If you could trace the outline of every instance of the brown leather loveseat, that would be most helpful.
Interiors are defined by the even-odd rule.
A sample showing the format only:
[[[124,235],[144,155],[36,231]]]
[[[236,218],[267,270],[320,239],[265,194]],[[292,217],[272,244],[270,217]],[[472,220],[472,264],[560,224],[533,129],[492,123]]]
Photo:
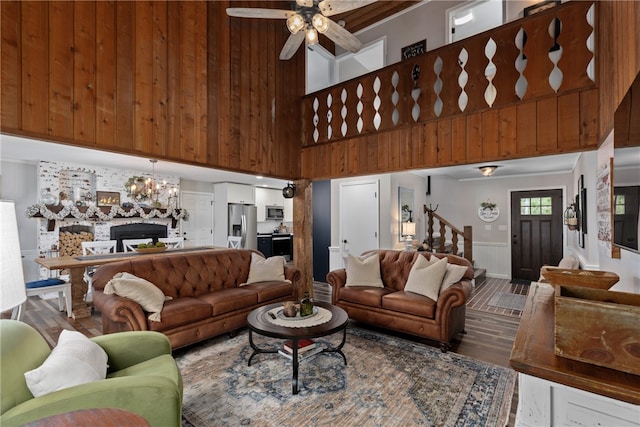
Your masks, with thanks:
[[[422,252],[412,252],[392,250],[376,250],[367,252],[363,255],[377,253],[379,257],[380,274],[384,287],[355,286],[346,288],[347,276],[346,268],[329,272],[326,279],[332,287],[332,302],[347,311],[350,319],[438,341],[443,352],[449,349],[451,339],[465,330],[466,302],[472,292],[473,267],[469,261],[457,255]],[[461,280],[439,293],[437,301],[416,293],[404,291],[413,263],[419,256],[441,258],[446,256],[449,263],[467,267]]]
[[[130,260],[102,265],[96,270],[92,278],[94,306],[102,313],[103,334],[125,331],[152,330],[164,333],[170,340],[172,348],[179,348],[212,337],[237,330],[245,326],[249,312],[260,306],[280,301],[297,300],[299,283],[301,275],[298,269],[285,266],[285,278],[290,281],[263,282],[240,286],[248,280],[252,250],[220,249],[168,253],[150,257],[134,257]],[[152,283],[171,299],[165,301],[161,311],[161,322],[151,321],[138,303],[131,299],[112,294],[104,294],[104,288],[114,275],[121,272],[127,272]]]

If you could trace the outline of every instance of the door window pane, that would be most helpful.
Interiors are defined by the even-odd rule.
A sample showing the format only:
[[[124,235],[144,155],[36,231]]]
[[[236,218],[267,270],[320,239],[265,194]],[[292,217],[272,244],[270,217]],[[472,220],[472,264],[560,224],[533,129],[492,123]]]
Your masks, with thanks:
[[[532,198],[521,198],[520,203],[521,215],[552,215],[552,201],[551,197],[534,197]]]

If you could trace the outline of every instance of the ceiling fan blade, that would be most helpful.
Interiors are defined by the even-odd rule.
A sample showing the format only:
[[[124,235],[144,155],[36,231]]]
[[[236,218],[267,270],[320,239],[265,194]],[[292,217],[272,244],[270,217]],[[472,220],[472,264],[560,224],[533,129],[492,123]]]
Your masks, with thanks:
[[[299,6],[308,7],[312,7],[314,3],[313,0],[296,0],[296,2]]]
[[[279,59],[283,60],[287,60],[291,58],[305,39],[305,31],[300,31],[295,34],[291,34],[287,40],[280,53]]]
[[[353,35],[348,31],[342,27],[338,24],[331,20],[327,20],[328,22],[328,28],[324,35],[326,36],[339,46],[353,53],[358,52],[362,47],[362,43]]]
[[[297,13],[295,11],[287,10],[272,9],[262,8],[227,8],[226,11],[228,15],[233,17],[256,18],[284,19],[286,19]]]
[[[318,6],[323,15],[327,17],[345,12],[368,5],[377,1],[378,0],[324,0],[319,2]]]

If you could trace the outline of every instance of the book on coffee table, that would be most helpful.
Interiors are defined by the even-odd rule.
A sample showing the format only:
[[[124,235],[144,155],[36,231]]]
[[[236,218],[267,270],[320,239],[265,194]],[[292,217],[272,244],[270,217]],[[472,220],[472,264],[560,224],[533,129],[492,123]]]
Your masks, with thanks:
[[[302,339],[298,341],[298,353],[301,354],[310,350],[316,348],[316,342],[310,339]],[[293,352],[293,341],[288,341],[283,344],[283,350],[290,354],[294,353]]]
[[[298,354],[298,361],[300,361],[311,357],[323,351],[323,347],[316,346],[313,348],[303,353]],[[290,360],[292,360],[294,355],[282,349],[278,351],[278,353]]]

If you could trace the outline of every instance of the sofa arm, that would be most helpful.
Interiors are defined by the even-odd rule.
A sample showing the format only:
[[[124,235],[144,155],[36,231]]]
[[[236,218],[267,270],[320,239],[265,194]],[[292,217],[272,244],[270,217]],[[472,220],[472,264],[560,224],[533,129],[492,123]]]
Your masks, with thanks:
[[[472,285],[470,281],[466,280],[463,280],[451,286],[439,295],[436,307],[435,319],[438,324],[444,324],[450,313],[453,308],[465,305],[471,294],[472,290]]]
[[[171,354],[171,345],[168,337],[159,332],[149,331],[137,331],[133,332],[123,332],[98,336],[91,339],[98,344],[104,349],[108,356],[109,372],[118,371],[164,354]]]
[[[296,294],[294,297],[295,300],[298,300],[302,294],[300,287],[301,287],[301,273],[299,269],[295,267],[291,267],[285,266],[284,272],[285,276],[285,279],[290,280],[294,287]]]
[[[328,273],[326,277],[327,281],[332,287],[332,302],[334,305],[338,301],[339,293],[340,289],[345,286],[347,277],[346,276],[346,269],[340,269],[334,270]]]
[[[93,295],[93,304],[102,314],[103,318],[106,318],[112,322],[121,323],[125,324],[130,331],[144,331],[148,330],[147,320],[147,316],[140,305],[131,299],[112,294],[107,295],[100,291],[95,291]],[[113,332],[106,330],[105,333]],[[107,326],[103,323],[103,328]]]
[[[53,392],[40,397],[34,398],[12,408],[0,416],[0,424],[4,427],[18,426],[50,416],[79,410],[97,408],[119,408],[138,414],[144,418],[153,426],[180,426],[181,418],[181,394],[179,389],[180,385],[165,377],[152,375],[146,376],[121,377],[88,383]]]

